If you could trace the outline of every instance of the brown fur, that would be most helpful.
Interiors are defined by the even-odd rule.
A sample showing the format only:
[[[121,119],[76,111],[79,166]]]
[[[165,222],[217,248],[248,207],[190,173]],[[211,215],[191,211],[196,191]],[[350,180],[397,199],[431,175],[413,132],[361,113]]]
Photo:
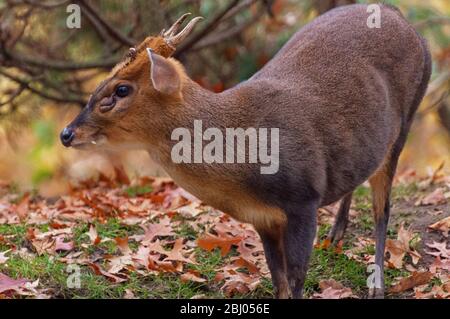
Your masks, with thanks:
[[[87,145],[90,139],[101,139],[104,147],[137,147],[146,149],[155,161],[160,163],[179,185],[206,202],[245,222],[252,222],[261,234],[278,297],[288,297],[287,284],[293,297],[301,296],[309,256],[315,231],[315,212],[318,207],[332,203],[346,196],[345,206],[341,211],[345,221],[353,189],[369,178],[373,188],[375,213],[379,222],[377,229],[377,265],[383,263],[385,229],[387,225],[390,187],[397,162],[414,114],[424,94],[430,74],[429,53],[425,43],[398,11],[388,6],[382,6],[382,25],[380,29],[369,29],[366,24],[368,15],[365,4],[335,8],[298,31],[272,60],[249,80],[220,94],[210,92],[202,88],[188,77],[180,63],[173,59],[157,59],[166,67],[174,68],[177,72],[157,74],[162,83],[180,80],[179,92],[169,95],[153,86],[150,76],[152,66],[145,48],[149,45],[155,52],[167,57],[174,51],[157,38],[149,38],[137,48],[137,55],[122,62],[97,89],[87,107],[69,127],[76,130],[75,145]],[[171,132],[178,127],[192,128],[194,120],[202,120],[204,127],[280,128],[280,171],[273,175],[260,175],[258,164],[173,164],[169,153],[176,142],[171,140]],[[101,113],[97,105],[114,94],[114,89],[122,82],[134,88],[131,95],[118,101],[112,111]]]
[[[371,186],[373,194],[372,196],[373,204],[373,209],[376,219],[380,219],[384,217],[384,210],[386,201],[389,194],[385,190],[390,188],[392,180],[388,165],[390,158],[388,157],[383,165],[369,178],[369,182]]]

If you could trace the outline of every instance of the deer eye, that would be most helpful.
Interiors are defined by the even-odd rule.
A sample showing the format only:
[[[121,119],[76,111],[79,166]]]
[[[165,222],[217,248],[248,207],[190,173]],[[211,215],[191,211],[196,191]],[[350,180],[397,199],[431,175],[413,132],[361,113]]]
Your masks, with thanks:
[[[116,92],[115,93],[117,96],[122,98],[128,96],[131,90],[129,86],[123,85],[121,85],[116,88]]]

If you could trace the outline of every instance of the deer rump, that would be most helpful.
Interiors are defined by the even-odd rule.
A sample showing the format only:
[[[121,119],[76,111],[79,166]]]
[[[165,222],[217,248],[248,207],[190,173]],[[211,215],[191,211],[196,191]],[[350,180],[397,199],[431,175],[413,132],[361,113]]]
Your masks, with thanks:
[[[271,205],[282,207],[288,202],[302,202],[311,198],[320,198],[321,205],[328,205],[338,200],[369,178],[388,158],[393,148],[402,148],[414,114],[424,94],[430,75],[430,58],[426,43],[396,9],[383,5],[381,9],[381,28],[368,28],[367,23],[368,14],[364,5],[355,5],[337,8],[319,17],[296,33],[270,62],[248,81],[231,90],[244,95],[248,89],[256,92],[257,99],[247,105],[245,111],[254,115],[256,125],[262,127],[278,127],[280,131],[280,171],[273,175],[261,175],[255,169],[247,179],[248,187],[257,196]]]

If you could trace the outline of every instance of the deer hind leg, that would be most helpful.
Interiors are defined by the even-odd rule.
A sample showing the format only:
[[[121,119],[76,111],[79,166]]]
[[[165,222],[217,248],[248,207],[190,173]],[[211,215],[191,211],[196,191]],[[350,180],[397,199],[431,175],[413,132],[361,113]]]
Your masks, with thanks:
[[[348,224],[349,213],[352,197],[352,191],[343,197],[340,203],[339,209],[333,226],[330,232],[327,237],[330,243],[336,243],[340,241],[343,237]]]
[[[281,225],[270,230],[262,230],[258,231],[262,241],[266,259],[271,275],[276,299],[289,299],[289,286],[286,273],[286,259],[283,241],[283,230]]]
[[[404,144],[406,134],[402,134],[395,143],[389,155],[386,157],[384,162],[378,170],[369,180],[372,190],[372,197],[375,226],[375,237],[376,242],[375,263],[377,267],[375,274],[378,275],[375,279],[374,286],[369,288],[369,298],[384,298],[384,265],[385,247],[386,235],[390,212],[390,198],[393,179],[397,167],[398,159]]]

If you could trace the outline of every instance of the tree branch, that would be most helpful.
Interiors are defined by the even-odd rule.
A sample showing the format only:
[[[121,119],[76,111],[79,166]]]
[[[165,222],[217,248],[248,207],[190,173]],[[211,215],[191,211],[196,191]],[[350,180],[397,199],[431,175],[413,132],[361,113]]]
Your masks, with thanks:
[[[191,51],[198,51],[210,46],[212,46],[222,42],[238,35],[242,33],[246,29],[252,25],[259,20],[264,13],[265,12],[261,11],[249,20],[239,25],[233,27],[217,35],[205,38],[193,47]]]
[[[131,39],[124,35],[119,31],[117,30],[112,26],[104,19],[101,16],[97,11],[84,0],[77,0],[76,2],[86,11],[90,13],[93,19],[97,20],[99,24],[103,26],[106,32],[113,38],[121,43],[126,46],[134,46],[137,42],[133,39]]]
[[[75,97],[76,98],[66,97],[62,97],[50,94],[47,93],[35,88],[31,86],[29,82],[13,75],[1,69],[0,70],[0,74],[15,82],[26,89],[42,97],[56,102],[67,103],[74,103],[83,106],[86,104],[86,101],[83,99]]]
[[[1,103],[0,102],[0,107],[11,103],[26,89],[23,85],[19,85],[19,87],[11,94],[9,94],[9,98],[5,101]]]
[[[195,35],[188,41],[179,47],[175,53],[175,57],[178,57],[193,47],[193,46],[207,35],[217,28],[220,23],[222,18],[239,3],[240,0],[232,0],[223,10],[216,14],[204,28],[200,32]]]
[[[34,56],[30,57],[22,55],[16,52],[11,52],[7,50],[3,50],[6,56],[6,60],[10,59],[17,62],[25,64],[45,68],[49,68],[57,70],[77,70],[97,68],[110,68],[117,64],[121,60],[117,57],[106,57],[100,61],[84,62],[61,61],[59,60],[49,60]]]

